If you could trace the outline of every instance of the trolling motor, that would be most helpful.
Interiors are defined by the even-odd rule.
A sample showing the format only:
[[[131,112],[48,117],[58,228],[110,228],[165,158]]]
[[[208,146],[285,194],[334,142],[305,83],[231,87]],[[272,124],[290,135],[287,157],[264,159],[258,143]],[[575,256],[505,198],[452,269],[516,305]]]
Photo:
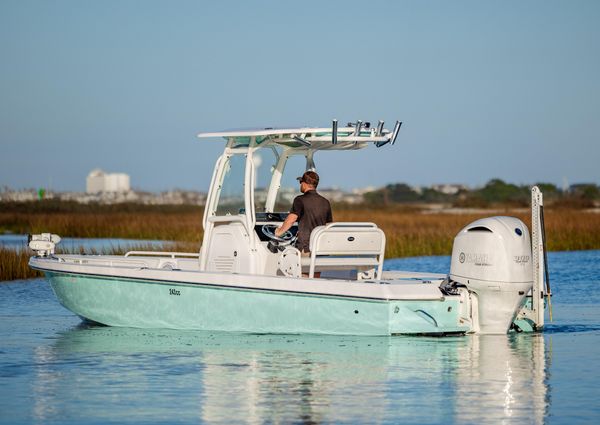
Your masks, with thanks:
[[[34,251],[35,251],[37,256],[42,257],[48,257],[53,255],[55,251],[55,247],[61,240],[60,236],[55,234],[47,233],[43,233],[35,235],[29,234],[28,237],[28,247]]]

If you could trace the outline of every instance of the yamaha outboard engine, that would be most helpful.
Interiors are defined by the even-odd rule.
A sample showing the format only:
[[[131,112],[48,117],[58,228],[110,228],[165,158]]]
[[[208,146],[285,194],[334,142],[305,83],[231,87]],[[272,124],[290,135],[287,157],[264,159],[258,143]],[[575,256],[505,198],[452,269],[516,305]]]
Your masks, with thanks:
[[[476,301],[473,313],[475,323],[479,323],[479,333],[506,333],[509,329],[533,284],[530,236],[528,228],[521,220],[511,217],[490,217],[473,222],[461,230],[454,240],[450,273],[450,280],[467,287],[471,295],[475,294]]]

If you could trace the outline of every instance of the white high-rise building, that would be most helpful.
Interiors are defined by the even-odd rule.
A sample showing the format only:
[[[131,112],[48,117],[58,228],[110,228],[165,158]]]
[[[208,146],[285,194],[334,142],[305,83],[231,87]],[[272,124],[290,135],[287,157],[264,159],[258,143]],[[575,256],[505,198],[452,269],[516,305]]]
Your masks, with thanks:
[[[94,169],[87,177],[86,192],[90,194],[94,194],[108,192],[119,192],[117,193],[128,192],[130,189],[130,179],[129,175],[122,173],[106,173],[100,169]]]

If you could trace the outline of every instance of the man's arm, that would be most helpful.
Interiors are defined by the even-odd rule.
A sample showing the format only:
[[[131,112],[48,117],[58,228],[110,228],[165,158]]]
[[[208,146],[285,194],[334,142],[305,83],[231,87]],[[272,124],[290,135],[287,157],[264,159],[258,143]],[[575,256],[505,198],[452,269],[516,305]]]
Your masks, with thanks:
[[[280,227],[278,227],[275,231],[275,235],[279,237],[292,227],[295,222],[297,221],[298,217],[299,216],[293,213],[289,213],[287,217]]]

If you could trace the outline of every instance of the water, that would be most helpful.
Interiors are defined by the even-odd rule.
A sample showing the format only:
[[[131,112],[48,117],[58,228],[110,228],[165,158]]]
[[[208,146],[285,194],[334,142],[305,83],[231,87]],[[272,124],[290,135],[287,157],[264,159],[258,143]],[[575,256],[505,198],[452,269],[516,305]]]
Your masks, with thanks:
[[[113,328],[86,325],[57,303],[48,285],[41,279],[0,284],[0,423],[8,423],[224,423],[490,423],[598,423],[600,419],[600,374],[597,362],[600,358],[600,251],[551,253],[549,258],[554,294],[554,321],[543,334],[520,334],[440,338],[418,337],[341,337],[285,335],[254,335]],[[388,261],[385,267],[444,272],[449,268],[449,257],[424,257]]]
[[[127,249],[132,247],[147,246],[154,248],[159,248],[171,242],[158,240],[142,240],[114,238],[70,238],[61,238],[59,248],[71,252],[77,251],[82,247],[85,249],[101,252],[109,251],[113,249]],[[0,234],[0,247],[15,249],[27,249],[27,235],[13,234]]]

